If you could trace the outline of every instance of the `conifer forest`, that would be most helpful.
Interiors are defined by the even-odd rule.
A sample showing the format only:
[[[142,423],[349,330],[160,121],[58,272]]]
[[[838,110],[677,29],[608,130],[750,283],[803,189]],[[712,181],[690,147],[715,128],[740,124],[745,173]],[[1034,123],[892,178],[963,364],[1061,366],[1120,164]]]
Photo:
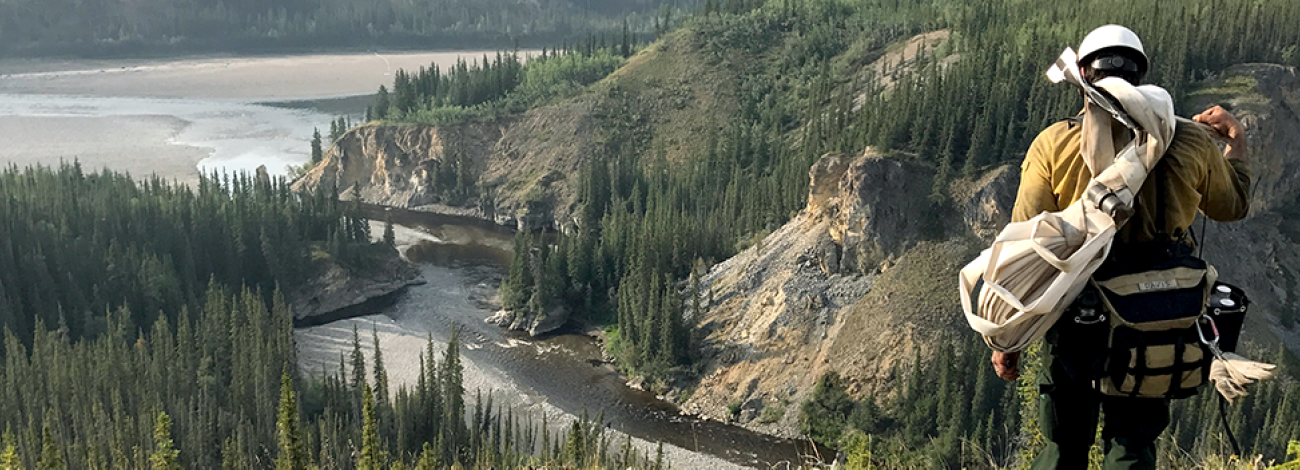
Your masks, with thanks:
[[[1300,5],[1287,1],[1030,3],[1007,1],[973,3],[885,1],[709,0],[679,27],[695,40],[698,56],[735,75],[739,85],[738,113],[687,156],[688,166],[668,159],[665,149],[653,147],[642,109],[661,105],[617,85],[597,87],[605,117],[603,158],[592,160],[579,178],[578,230],[557,237],[518,234],[514,258],[501,290],[505,307],[542,313],[559,304],[609,328],[612,351],[623,371],[667,382],[692,370],[693,329],[688,319],[703,301],[697,278],[711,265],[755,244],[802,208],[808,193],[807,168],[827,152],[860,153],[867,145],[912,156],[931,171],[937,200],[952,181],[1019,158],[1040,129],[1079,111],[1079,96],[1042,78],[1043,62],[1083,36],[1097,21],[1123,23],[1143,32],[1147,52],[1156,59],[1146,81],[1167,87],[1178,103],[1186,102],[1189,84],[1234,63],[1261,61],[1300,66],[1300,32],[1288,25],[1300,23]],[[887,468],[937,465],[956,468],[1011,461],[1023,445],[1015,430],[1035,427],[1033,386],[1011,387],[992,376],[982,343],[955,340],[959,362],[941,360],[913,373],[902,407],[883,411],[870,401],[852,404],[829,376],[818,388],[833,405],[805,404],[807,433],[822,442],[852,447],[882,459]],[[376,114],[395,121],[426,122],[431,111],[473,119],[519,98],[518,79],[498,80],[499,67],[486,60],[442,81],[457,87],[488,86],[487,100],[447,101],[444,89],[400,76],[392,88],[413,92],[412,107],[398,106],[382,88]],[[1233,424],[1245,446],[1277,459],[1286,457],[1288,441],[1300,438],[1300,389],[1286,380],[1272,383],[1242,406]],[[1227,445],[1217,427],[1217,408],[1209,393],[1197,399],[1178,402],[1171,428],[1182,451],[1161,454],[1171,459],[1212,454]],[[855,51],[872,50],[922,32],[948,30],[952,39],[935,50],[926,50],[911,73],[860,75]],[[560,58],[628,56],[621,40],[592,37],[577,49],[556,52]],[[523,67],[505,69],[511,77],[526,77],[556,60],[545,56]],[[737,50],[758,56],[760,62],[731,61]],[[1285,351],[1261,351],[1273,360],[1288,362]],[[417,77],[440,76],[436,71],[422,71]],[[546,99],[572,96],[559,90]]]
[[[313,164],[352,126],[488,122],[574,98],[596,108],[598,153],[577,174],[575,224],[568,232],[517,232],[498,295],[504,309],[541,314],[563,306],[577,321],[604,329],[609,354],[622,375],[644,378],[650,391],[664,391],[703,372],[697,313],[713,300],[700,282],[711,266],[758,244],[806,207],[810,165],[828,153],[860,154],[872,146],[924,167],[934,187],[927,204],[944,204],[953,182],[1020,159],[1039,130],[1080,110],[1078,93],[1043,79],[1046,63],[1097,25],[1112,21],[1140,30],[1153,66],[1146,80],[1169,89],[1176,103],[1188,102],[1194,84],[1231,65],[1258,61],[1300,67],[1300,2],[1293,0],[1170,0],[1066,2],[919,0],[708,0],[700,2],[422,1],[295,0],[283,2],[147,0],[143,2],[0,0],[0,52],[168,51],[170,47],[340,47],[359,37],[376,44],[437,48],[490,43],[504,52],[440,67],[395,71],[391,85],[380,86],[362,124],[340,119],[311,142]],[[459,336],[440,349],[431,340],[420,356],[417,385],[390,387],[383,355],[363,356],[363,343],[379,352],[377,332],[356,329],[335,373],[319,376],[298,370],[291,309],[284,295],[332,264],[359,271],[395,256],[390,241],[374,241],[355,196],[344,202],[334,187],[296,194],[282,178],[206,174],[193,187],[69,165],[0,170],[0,469],[205,468],[350,469],[683,468],[608,432],[597,409],[558,434],[547,420],[494,403],[493,393],[466,394]],[[1022,468],[1042,445],[1034,383],[998,380],[978,334],[950,337],[951,354],[909,361],[891,403],[851,396],[845,379],[833,372],[820,377],[810,399],[789,405],[807,438],[842,451],[844,468]],[[647,116],[664,108],[685,109],[670,92],[650,92],[611,78],[644,51],[672,41],[723,76],[735,90],[725,116],[700,116],[686,153],[670,148]],[[1226,415],[1244,454],[1271,462],[1300,461],[1300,362],[1284,348],[1255,346],[1251,355],[1280,365],[1279,378],[1258,385]],[[1161,468],[1255,468],[1231,455],[1215,394],[1176,401],[1160,452]],[[450,205],[486,205],[493,195],[459,155],[431,167],[436,192]],[[931,31],[946,31],[948,40],[909,63],[863,72],[890,44]],[[1033,377],[1041,359],[1031,349],[1021,375]],[[528,58],[511,49],[520,39],[542,51]],[[1300,313],[1278,313],[1285,329],[1300,323]]]
[[[696,5],[694,1],[626,0],[591,2],[556,0],[525,2],[510,0],[436,0],[432,1],[284,0],[269,2],[246,0],[51,1],[39,0],[10,0],[0,3],[0,56],[65,55],[89,56],[213,52],[256,52],[262,50],[293,50],[403,48],[437,49],[528,46],[539,47],[576,39],[591,34],[616,34],[628,23],[638,35],[648,35],[675,16],[683,15]]]

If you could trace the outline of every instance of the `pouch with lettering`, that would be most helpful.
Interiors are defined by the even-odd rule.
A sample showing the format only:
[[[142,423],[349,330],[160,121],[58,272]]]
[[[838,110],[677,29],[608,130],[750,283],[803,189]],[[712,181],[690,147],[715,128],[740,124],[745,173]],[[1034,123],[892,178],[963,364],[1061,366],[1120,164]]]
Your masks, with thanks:
[[[1204,312],[1210,289],[1217,277],[1217,272],[1203,260],[1191,255],[1190,250],[1179,247],[1129,254],[1127,259],[1115,260],[1092,277],[1101,295],[1103,304],[1110,315],[1111,332],[1103,373],[1097,384],[1100,391],[1108,395],[1157,398],[1183,398],[1194,395],[1200,386],[1207,382],[1212,356],[1197,334],[1197,324]]]

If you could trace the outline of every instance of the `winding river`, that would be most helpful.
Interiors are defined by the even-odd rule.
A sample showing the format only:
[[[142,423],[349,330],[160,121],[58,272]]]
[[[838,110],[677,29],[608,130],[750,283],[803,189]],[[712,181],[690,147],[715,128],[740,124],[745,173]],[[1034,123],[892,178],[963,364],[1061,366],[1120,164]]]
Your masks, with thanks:
[[[328,129],[333,116],[358,113],[377,86],[392,81],[392,70],[481,56],[483,52],[378,54],[372,53],[237,58],[227,57],[124,61],[44,61],[0,60],[0,151],[0,165],[50,165],[77,160],[89,170],[107,168],[187,183],[196,182],[199,171],[250,171],[263,165],[275,176],[307,160],[312,128]],[[440,357],[453,328],[461,330],[468,402],[473,403],[475,393],[492,394],[494,402],[531,416],[537,424],[544,413],[556,433],[578,415],[603,413],[604,422],[619,440],[629,436],[641,451],[652,454],[660,441],[674,468],[793,467],[810,448],[798,442],[771,438],[728,425],[679,415],[675,407],[648,393],[631,388],[602,357],[600,345],[591,337],[572,330],[534,340],[483,322],[492,312],[497,287],[509,258],[512,234],[483,221],[394,210],[403,255],[418,265],[426,282],[295,330],[302,370],[309,375],[329,373],[338,367],[341,352],[350,350],[354,327],[361,333],[369,357],[373,357],[371,333],[378,337],[393,387],[415,384],[421,353],[431,340]]]
[[[302,365],[307,373],[336,371],[340,353],[349,349],[354,324],[361,332],[362,341],[368,348],[371,329],[379,335],[386,364],[392,364],[394,355],[416,355],[430,338],[440,354],[454,327],[461,332],[468,390],[494,391],[494,403],[505,403],[525,413],[547,413],[552,422],[564,422],[584,412],[593,417],[603,411],[605,423],[612,429],[649,444],[662,442],[674,450],[668,454],[678,468],[716,467],[717,460],[700,458],[708,455],[735,466],[769,468],[798,463],[810,449],[806,443],[770,437],[725,424],[681,415],[675,406],[649,393],[629,387],[615,369],[603,360],[601,347],[595,338],[570,329],[537,340],[483,322],[494,311],[494,297],[509,258],[510,234],[476,220],[392,209],[393,220],[402,223],[398,241],[408,258],[418,264],[426,282],[344,313],[352,317],[298,330]],[[393,373],[393,383],[414,383],[413,371]]]

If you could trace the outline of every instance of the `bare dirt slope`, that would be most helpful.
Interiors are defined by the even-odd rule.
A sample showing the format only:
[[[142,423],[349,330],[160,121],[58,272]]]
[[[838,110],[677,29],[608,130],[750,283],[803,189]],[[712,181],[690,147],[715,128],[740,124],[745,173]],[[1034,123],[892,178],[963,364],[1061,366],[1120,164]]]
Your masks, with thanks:
[[[731,407],[740,406],[733,420],[752,429],[785,436],[798,436],[798,404],[805,400],[820,376],[834,370],[849,379],[850,392],[859,396],[867,394],[886,401],[893,396],[900,371],[909,371],[916,356],[932,357],[961,326],[960,312],[951,301],[956,269],[977,252],[980,243],[969,231],[1009,212],[1009,198],[990,187],[1005,187],[1009,179],[995,177],[964,183],[968,186],[983,185],[967,192],[966,211],[929,200],[930,172],[906,158],[885,157],[870,149],[861,156],[828,155],[813,166],[808,207],[795,218],[754,247],[713,267],[703,281],[711,303],[695,317],[704,331],[706,365],[700,383],[683,407],[688,411],[724,420],[732,419]],[[943,225],[942,220],[965,223]]]

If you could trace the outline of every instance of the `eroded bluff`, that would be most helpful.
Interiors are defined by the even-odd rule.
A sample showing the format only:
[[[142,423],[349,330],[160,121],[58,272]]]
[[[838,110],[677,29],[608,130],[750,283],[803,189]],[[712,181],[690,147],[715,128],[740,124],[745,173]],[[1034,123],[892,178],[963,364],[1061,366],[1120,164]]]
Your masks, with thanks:
[[[829,154],[814,165],[807,208],[757,245],[712,268],[703,280],[708,306],[692,316],[703,329],[703,374],[683,409],[771,434],[798,436],[798,407],[811,394],[817,379],[832,370],[846,379],[852,397],[873,397],[886,407],[896,398],[915,360],[947,353],[954,335],[972,335],[957,304],[956,271],[981,251],[1009,220],[1019,178],[1016,164],[999,167],[943,188],[932,188],[931,170],[911,161],[916,157],[894,158],[870,150],[856,158]],[[1244,221],[1193,226],[1205,258],[1217,267],[1223,280],[1245,287],[1254,302],[1245,334],[1259,358],[1270,358],[1280,343],[1300,352],[1300,202],[1300,161],[1291,150],[1300,146],[1300,81],[1295,68],[1263,64],[1233,66],[1216,77],[1195,85],[1181,114],[1189,116],[1215,103],[1226,106],[1249,127],[1251,161],[1256,173],[1251,214]],[[759,419],[769,406],[787,409],[778,420]]]
[[[752,248],[712,268],[702,280],[709,304],[695,317],[706,336],[703,343],[706,366],[696,390],[683,406],[685,410],[719,419],[731,417],[730,404],[741,403],[736,422],[759,431],[786,436],[797,436],[798,404],[805,400],[820,375],[833,370],[849,379],[851,394],[887,397],[894,393],[898,370],[907,370],[916,354],[927,356],[947,341],[939,340],[965,327],[951,304],[956,268],[976,253],[980,243],[970,232],[1006,223],[1014,197],[1015,173],[1004,167],[977,181],[964,182],[962,203],[932,202],[932,171],[905,158],[889,158],[869,149],[861,156],[827,155],[811,168],[808,206],[791,221]],[[768,406],[789,408],[776,422],[756,419]]]
[[[489,121],[439,126],[416,124],[384,125],[367,124],[348,131],[328,148],[321,162],[292,184],[295,191],[333,190],[346,199],[357,193],[367,203],[480,218],[502,225],[530,230],[562,228],[569,220],[575,198],[576,176],[581,163],[595,152],[596,139],[592,138],[592,107],[589,103],[571,102],[536,109],[523,114]]]

